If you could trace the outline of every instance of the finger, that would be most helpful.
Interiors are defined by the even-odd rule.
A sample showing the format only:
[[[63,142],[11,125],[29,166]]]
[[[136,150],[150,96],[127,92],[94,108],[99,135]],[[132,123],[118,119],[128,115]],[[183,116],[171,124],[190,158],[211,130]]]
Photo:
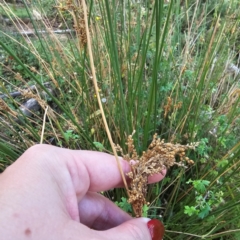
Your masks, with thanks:
[[[79,186],[78,187],[79,191],[84,186],[85,191],[103,191],[108,190],[112,188],[119,187],[124,187],[123,181],[118,166],[117,162],[115,157],[109,154],[95,151],[77,150],[71,150],[55,147],[48,145],[37,145],[27,151],[29,154],[27,155],[34,155],[35,159],[39,158],[41,159],[45,159],[49,167],[53,168],[52,172],[58,173],[57,174],[61,180],[66,180],[66,171],[64,176],[62,175],[64,171],[62,163],[65,163],[66,169],[69,171],[71,179],[75,187]],[[119,157],[120,168],[121,168],[126,178],[126,173],[130,172],[131,170],[130,164],[125,160]],[[153,176],[149,178],[149,183],[151,183],[159,181],[163,178],[166,171],[163,171],[163,174],[158,174]]]
[[[70,159],[66,159],[69,168],[72,176],[80,185],[82,181],[81,177],[84,171],[86,171],[89,179],[89,183],[88,190],[94,192],[105,191],[117,187],[123,187],[123,181],[115,157],[109,154],[100,152],[89,151],[83,150],[79,151],[71,151],[71,155],[73,156],[74,162]],[[131,171],[130,166],[128,162],[119,157],[120,166],[124,174],[125,174]]]
[[[122,177],[118,168],[117,162],[114,156],[104,153],[89,151],[72,151],[74,157],[77,163],[79,164],[83,163],[88,172],[89,177],[90,181],[89,191],[103,191],[108,190],[112,188],[119,187],[124,187]],[[126,173],[130,172],[131,168],[128,162],[119,157],[119,162],[122,170],[126,178]],[[149,178],[149,183],[157,182],[164,178],[165,174],[166,174],[166,170],[162,170],[162,174],[156,174]]]
[[[161,173],[152,175],[153,176],[148,177],[148,182],[149,184],[158,182],[162,180],[165,176],[167,171],[166,170],[165,168]]]
[[[67,239],[78,240],[80,239],[85,240],[91,239],[118,240],[151,240],[151,236],[148,228],[146,223],[151,219],[143,218],[139,218],[137,219],[133,219],[126,222],[114,228],[108,230],[102,231],[96,231],[74,221],[69,221],[60,229],[63,231],[57,231],[50,234],[48,233],[47,237],[45,233],[41,233],[39,239],[43,239],[56,240],[54,239],[63,240]]]
[[[57,180],[58,186],[61,186],[62,191],[67,197],[66,201],[67,201],[69,205],[72,205],[76,195],[79,201],[84,196],[87,191],[96,191],[94,192],[104,191],[116,187],[123,187],[123,181],[115,157],[109,154],[105,153],[91,151],[77,150],[72,150],[64,149],[47,145],[36,145],[27,151],[22,159],[15,167],[20,167],[24,165],[23,161],[28,166],[32,163],[44,164]],[[125,174],[131,171],[131,168],[128,162],[119,157],[120,166]],[[162,174],[151,177],[149,181],[151,183],[159,180],[163,178]],[[52,177],[48,176],[50,182]],[[73,214],[76,215],[77,211]],[[47,171],[43,171],[47,174]]]
[[[166,168],[162,170],[159,174],[155,174],[149,177],[148,178],[148,184],[149,184],[161,181],[165,176],[166,174]],[[139,161],[134,160],[130,160],[129,163],[131,166],[137,164],[135,163],[139,163]]]
[[[115,204],[108,199],[98,193],[88,192],[79,203],[79,208],[80,222],[85,225],[93,229],[98,230],[106,230],[117,226],[133,218],[128,214],[115,205]]]
[[[103,238],[104,239],[113,240],[117,239],[126,240],[151,240],[151,238],[149,230],[147,226],[147,222],[151,219],[145,218],[135,218],[137,219],[132,219],[114,228],[104,231],[99,232],[99,234],[102,234]]]

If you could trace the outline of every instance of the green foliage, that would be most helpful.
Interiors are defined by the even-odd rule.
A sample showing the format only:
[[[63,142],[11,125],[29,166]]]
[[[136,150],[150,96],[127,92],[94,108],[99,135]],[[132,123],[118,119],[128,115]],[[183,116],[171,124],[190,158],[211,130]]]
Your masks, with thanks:
[[[191,180],[191,179],[185,183],[188,183],[186,184],[192,183],[195,190],[195,195],[196,205],[194,206],[185,206],[184,213],[188,215],[189,216],[196,215],[200,218],[202,219],[206,217],[211,212],[213,208],[217,208],[221,203],[224,203],[223,195],[223,191],[212,192],[214,191],[207,191],[207,189],[208,185],[209,187],[210,181],[204,180]]]
[[[93,142],[93,143],[98,150],[99,151],[101,152],[105,149],[102,143],[97,142]]]
[[[75,132],[72,130],[67,130],[64,134],[64,136],[66,140],[67,141],[72,140],[70,139],[75,140],[79,138],[79,135],[73,133]]]
[[[202,194],[206,191],[206,187],[210,184],[210,181],[204,180],[194,180],[194,181],[190,179],[190,180],[186,182],[187,184],[192,183],[197,192],[201,193]]]
[[[143,206],[142,213],[143,218],[144,217],[148,217],[148,212],[149,208],[146,204]]]
[[[116,201],[115,204],[123,210],[129,213],[133,213],[132,207],[131,204],[128,203],[127,198],[123,197],[122,197],[120,202]],[[148,212],[149,208],[146,204],[143,207],[142,212],[143,216],[142,214],[143,217],[148,217]]]
[[[8,4],[8,7],[10,11],[14,13],[14,14],[20,18],[27,18],[29,16],[27,11],[26,11],[25,7],[21,6],[19,8],[19,5],[15,4]],[[7,16],[6,12],[2,6],[0,8],[0,15],[4,17],[8,17],[8,14]]]
[[[189,206],[185,206],[184,213],[190,216],[195,215],[193,214],[198,214],[199,213],[199,209],[198,211],[194,206],[190,206],[189,208]]]
[[[146,197],[151,206],[144,206],[143,215],[162,219],[166,227],[166,238],[177,240],[198,237],[204,239],[228,238],[233,240],[239,228],[239,205],[240,131],[239,82],[239,73],[231,68],[231,63],[238,69],[239,39],[239,1],[180,0],[162,1],[97,1],[87,0],[87,4],[95,66],[100,95],[106,117],[114,142],[122,147],[126,153],[127,148],[125,144],[127,136],[135,130],[134,140],[139,154],[146,149],[155,132],[167,142],[186,144],[199,143],[195,152],[190,151],[186,154],[196,163],[188,168],[174,168],[168,171],[167,176],[162,182],[150,187]],[[61,4],[50,1],[34,1],[34,4],[25,6],[25,11],[30,13],[32,29],[36,32],[29,38],[20,34],[8,34],[0,31],[0,92],[9,96],[1,100],[1,105],[9,108],[1,108],[0,127],[1,144],[0,149],[0,168],[2,169],[13,161],[26,149],[39,141],[43,125],[43,114],[48,106],[43,142],[73,149],[92,149],[109,152],[111,151],[99,112],[99,108],[93,87],[88,55],[84,41],[84,28],[79,29],[80,35],[73,32],[63,35],[57,35],[45,28],[45,23],[53,24],[52,28],[73,29],[74,19],[82,20],[81,11],[70,10],[64,0]],[[29,94],[41,103],[41,109],[30,117],[23,116],[18,107],[30,98],[26,93],[15,98],[10,96],[12,92],[25,90],[32,85],[36,86],[36,90],[30,90]],[[129,213],[132,211],[122,190],[118,189],[111,193],[118,200],[117,205]],[[43,21],[34,21],[32,14],[34,8],[44,15]],[[1,2],[0,9],[9,15]],[[41,30],[46,30],[48,34],[40,34]],[[16,20],[13,8],[12,19]]]
[[[121,200],[121,202],[117,202],[116,200],[115,204],[121,208],[123,210],[129,213],[132,213],[132,208],[130,204],[128,202],[126,198],[122,197]]]
[[[211,149],[207,146],[208,142],[208,139],[206,138],[202,138],[204,139],[201,139],[197,148],[197,151],[200,156],[205,156],[209,153],[207,152]]]

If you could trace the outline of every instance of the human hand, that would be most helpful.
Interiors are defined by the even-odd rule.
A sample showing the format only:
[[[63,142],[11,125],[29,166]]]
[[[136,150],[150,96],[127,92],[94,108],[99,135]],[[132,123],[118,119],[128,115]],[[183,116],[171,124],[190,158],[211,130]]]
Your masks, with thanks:
[[[96,192],[105,191],[117,187],[123,187],[123,183],[114,157],[105,153],[81,150],[71,150],[59,148],[47,145],[37,145],[30,148],[14,163],[6,169],[4,173],[0,175],[0,204],[1,208],[0,221],[0,226],[1,238],[5,240],[11,240],[15,239],[20,240],[26,239],[43,240],[63,240],[67,239],[71,240],[88,239],[130,240],[134,239],[141,240],[150,240],[151,238],[147,225],[149,219],[141,218],[135,219],[130,216],[119,208],[112,202]],[[123,171],[126,173],[130,171],[130,167],[127,161],[120,158]],[[160,181],[164,176],[160,174],[149,178],[149,183]]]

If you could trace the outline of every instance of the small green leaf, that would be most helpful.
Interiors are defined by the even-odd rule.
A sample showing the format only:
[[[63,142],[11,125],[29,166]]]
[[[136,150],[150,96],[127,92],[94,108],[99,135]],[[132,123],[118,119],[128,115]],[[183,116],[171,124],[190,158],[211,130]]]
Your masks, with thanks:
[[[198,214],[199,209],[198,211],[194,206],[190,206],[189,208],[189,206],[185,206],[184,213],[188,215],[189,216],[191,216],[195,214]]]
[[[206,180],[191,180],[191,179],[185,183],[188,183],[186,184],[192,183],[195,189],[200,193],[204,193],[206,190],[206,185],[207,187],[210,183],[210,181]]]
[[[220,161],[217,163],[217,166],[223,168],[228,164],[228,160],[225,159]]]
[[[127,199],[123,197],[121,198],[121,202],[115,202],[116,205],[126,212],[132,213],[130,212],[132,212],[132,208],[130,203],[128,203]]]
[[[201,210],[198,215],[198,217],[202,219],[208,215],[211,210],[211,208],[209,204],[206,204]]]
[[[148,212],[149,208],[145,203],[142,209],[143,217],[147,217],[148,216]]]
[[[93,143],[98,150],[102,152],[104,149],[104,147],[101,143],[97,142],[93,142]]]

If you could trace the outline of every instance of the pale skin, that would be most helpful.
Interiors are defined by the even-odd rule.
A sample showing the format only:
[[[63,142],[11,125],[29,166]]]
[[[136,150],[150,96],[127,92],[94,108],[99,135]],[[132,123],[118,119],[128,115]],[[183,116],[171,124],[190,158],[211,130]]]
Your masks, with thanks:
[[[152,240],[147,226],[149,219],[143,218],[135,219],[120,209],[112,202],[97,192],[109,190],[118,187],[123,187],[123,183],[115,158],[109,154],[91,151],[77,150],[71,150],[45,145],[37,145],[30,148],[14,163],[3,172],[0,176],[0,231],[1,239],[8,240],[26,240],[30,239],[37,240],[94,240],[98,239],[109,240]],[[128,162],[120,158],[120,163],[124,173],[130,172],[130,167]],[[160,181],[164,176],[161,174],[149,177],[149,183]]]

